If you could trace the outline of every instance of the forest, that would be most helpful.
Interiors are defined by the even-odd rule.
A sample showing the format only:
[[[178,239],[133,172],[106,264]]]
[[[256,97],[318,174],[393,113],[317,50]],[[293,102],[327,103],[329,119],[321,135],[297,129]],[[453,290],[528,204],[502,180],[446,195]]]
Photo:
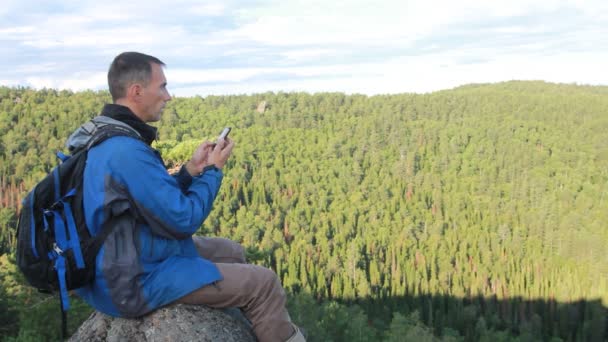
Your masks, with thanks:
[[[513,81],[493,84],[474,84],[426,94],[365,95],[334,93],[284,93],[176,98],[169,102],[158,124],[159,138],[152,146],[161,152],[169,170],[187,160],[200,141],[213,139],[227,125],[237,145],[225,169],[223,184],[212,211],[197,234],[231,238],[247,247],[249,261],[275,269],[286,289],[293,320],[305,328],[311,341],[608,341],[608,91],[608,87],[545,83],[541,81]],[[54,341],[59,339],[60,311],[57,298],[38,293],[26,284],[15,265],[15,229],[22,197],[58,163],[55,151],[65,151],[65,140],[77,126],[96,115],[111,98],[107,92],[0,87],[0,341]],[[73,332],[91,312],[90,308],[73,296],[68,328]]]

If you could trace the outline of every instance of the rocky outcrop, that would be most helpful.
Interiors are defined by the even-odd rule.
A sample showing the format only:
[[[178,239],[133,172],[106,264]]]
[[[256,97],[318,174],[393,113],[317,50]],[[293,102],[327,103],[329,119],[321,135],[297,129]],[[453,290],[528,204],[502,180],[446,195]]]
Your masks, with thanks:
[[[123,341],[135,342],[186,341],[228,341],[241,342],[256,341],[248,322],[238,309],[216,310],[200,305],[187,305],[179,304],[160,309],[142,318],[132,319],[114,318],[98,312],[93,313],[79,328],[75,334],[70,338],[69,342],[84,341],[110,341],[114,342]]]
[[[264,113],[267,107],[267,105],[266,101],[262,101],[258,104],[257,108],[257,112],[260,113]]]

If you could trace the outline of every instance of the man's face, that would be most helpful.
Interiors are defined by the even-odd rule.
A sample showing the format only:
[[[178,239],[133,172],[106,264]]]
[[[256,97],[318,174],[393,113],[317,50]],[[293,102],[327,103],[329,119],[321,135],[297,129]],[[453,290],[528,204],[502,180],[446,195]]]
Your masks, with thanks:
[[[171,98],[166,88],[167,82],[163,71],[161,65],[153,63],[151,65],[152,69],[151,78],[147,86],[142,89],[141,100],[142,115],[145,122],[152,122],[159,121],[161,117],[161,114],[166,104]]]

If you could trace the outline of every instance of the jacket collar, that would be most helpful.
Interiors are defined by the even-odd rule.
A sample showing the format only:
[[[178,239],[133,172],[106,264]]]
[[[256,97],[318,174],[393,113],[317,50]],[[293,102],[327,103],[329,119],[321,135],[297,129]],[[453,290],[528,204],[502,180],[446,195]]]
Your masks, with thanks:
[[[129,125],[139,133],[145,142],[149,145],[157,138],[157,128],[147,124],[135,115],[128,107],[116,104],[106,104],[103,108],[101,114],[102,116],[106,116],[111,118],[122,122]]]

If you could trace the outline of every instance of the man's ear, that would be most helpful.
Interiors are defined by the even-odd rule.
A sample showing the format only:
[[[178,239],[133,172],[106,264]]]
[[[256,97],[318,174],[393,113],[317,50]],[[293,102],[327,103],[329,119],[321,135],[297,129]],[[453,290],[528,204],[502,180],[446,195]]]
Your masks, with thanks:
[[[138,83],[134,83],[128,86],[126,94],[129,99],[134,102],[139,102],[140,99],[143,92],[143,87]]]

